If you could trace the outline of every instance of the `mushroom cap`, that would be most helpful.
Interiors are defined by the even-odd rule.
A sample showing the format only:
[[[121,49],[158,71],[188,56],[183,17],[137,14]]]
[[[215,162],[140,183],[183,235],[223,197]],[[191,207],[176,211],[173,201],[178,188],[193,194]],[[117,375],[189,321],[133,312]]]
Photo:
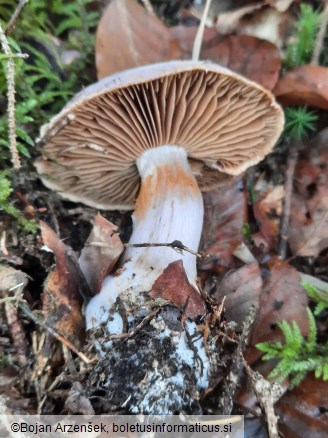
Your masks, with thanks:
[[[255,83],[227,69],[209,62],[189,61],[173,61],[127,70],[105,78],[83,89],[46,125],[41,128],[42,157],[35,164],[44,184],[60,193],[64,198],[102,209],[132,209],[140,186],[140,179],[135,160],[146,150],[163,145],[175,145],[185,148],[201,189],[212,187],[217,175],[218,180],[222,179],[221,172],[231,175],[236,175],[262,160],[271,150],[281,134],[284,121],[283,112],[271,93]]]

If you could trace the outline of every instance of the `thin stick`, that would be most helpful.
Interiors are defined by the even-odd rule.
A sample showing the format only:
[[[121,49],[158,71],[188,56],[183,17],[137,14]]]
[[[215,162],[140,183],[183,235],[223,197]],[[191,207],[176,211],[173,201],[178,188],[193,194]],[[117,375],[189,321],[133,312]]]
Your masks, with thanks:
[[[128,243],[124,245],[127,247],[136,247],[134,248],[143,247],[169,247],[181,254],[183,254],[183,250],[194,255],[199,258],[203,256],[182,244],[182,242],[177,240],[172,241],[174,242],[168,243],[148,243],[132,244]]]
[[[220,398],[221,403],[223,408],[222,413],[224,415],[230,415],[232,411],[235,395],[240,378],[242,373],[243,365],[242,354],[246,347],[249,336],[256,317],[256,310],[255,306],[251,306],[245,320],[242,325],[242,331],[240,336],[238,340],[238,344],[236,350],[233,355],[232,365],[229,373],[227,377],[225,382],[222,396]]]
[[[245,370],[248,376],[255,394],[265,414],[267,420],[268,432],[270,438],[279,438],[278,425],[278,418],[275,414],[274,409],[274,404],[281,396],[283,392],[282,388],[279,384],[270,382],[265,379],[261,374],[252,370],[247,363],[243,357],[242,358]]]
[[[183,245],[181,241],[176,240],[170,243],[142,243],[136,244],[126,243],[123,245],[127,248],[141,248],[146,247],[144,248],[159,247],[169,247],[173,249],[181,254],[185,251],[194,255],[199,258],[203,258],[204,256]],[[103,247],[106,248],[111,246],[104,242],[101,242],[93,241],[86,244],[89,246]]]
[[[322,13],[321,14],[321,21],[319,30],[316,36],[316,37],[313,54],[311,62],[312,65],[319,65],[319,59],[323,48],[326,31],[328,24],[328,1],[326,0],[324,1],[325,5]]]
[[[150,2],[150,0],[142,0],[142,2],[144,6],[148,13],[154,16],[156,16],[156,15],[152,6]]]
[[[286,258],[287,248],[287,244],[289,227],[291,207],[291,201],[293,190],[293,182],[295,170],[298,158],[298,147],[297,143],[291,144],[291,146],[288,158],[286,171],[285,176],[285,194],[283,210],[281,221],[280,230],[280,235],[279,252],[280,258],[284,260]]]
[[[118,334],[114,334],[107,336],[106,337],[104,341],[108,342],[107,341],[120,339],[127,338],[131,338],[136,335],[138,331],[139,331],[144,327],[145,327],[147,323],[153,319],[159,313],[160,309],[158,308],[145,315],[147,316],[135,327],[133,331],[125,333]]]
[[[64,336],[57,332],[50,326],[39,317],[35,315],[25,303],[19,303],[18,305],[22,312],[30,319],[36,324],[44,329],[58,340],[69,348],[83,360],[86,364],[90,364],[92,361],[85,356],[82,352],[78,351],[76,347],[66,338]]]
[[[30,0],[20,0],[16,8],[7,25],[5,31],[5,35],[8,36],[12,31],[15,25],[17,20],[23,9],[28,2]]]
[[[11,59],[26,59],[30,56],[26,53],[16,53],[11,55],[1,54],[0,57],[0,61]]]
[[[0,41],[3,51],[8,57],[6,64],[7,95],[8,102],[7,106],[8,118],[9,142],[10,144],[11,158],[14,169],[18,170],[21,166],[20,160],[17,148],[16,133],[15,110],[15,87],[14,80],[15,72],[14,61],[12,58],[12,53],[8,43],[7,39],[3,30],[0,23]]]
[[[1,235],[0,240],[0,250],[6,258],[7,257],[9,256],[9,253],[6,247],[6,231],[4,230]]]
[[[202,17],[195,37],[192,54],[192,60],[196,61],[199,60],[202,43],[205,26],[211,2],[211,0],[206,0],[206,2]]]

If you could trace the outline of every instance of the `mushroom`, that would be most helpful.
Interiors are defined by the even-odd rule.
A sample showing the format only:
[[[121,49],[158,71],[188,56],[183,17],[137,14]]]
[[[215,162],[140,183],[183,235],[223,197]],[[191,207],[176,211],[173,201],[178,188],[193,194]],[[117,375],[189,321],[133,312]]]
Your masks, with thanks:
[[[101,209],[132,209],[136,200],[133,216],[133,230],[130,244],[180,241],[186,246],[197,252],[201,234],[203,219],[203,204],[200,189],[223,174],[236,175],[260,161],[270,152],[280,135],[283,125],[283,112],[270,92],[260,86],[222,67],[208,62],[190,61],[173,61],[128,70],[103,79],[83,90],[56,116],[42,129],[43,157],[35,163],[44,184],[51,189],[57,190],[63,198],[82,203]],[[136,301],[142,291],[149,291],[157,278],[169,264],[181,259],[189,282],[197,290],[196,256],[185,251],[183,256],[170,248],[147,247],[141,248],[129,247],[124,254],[119,275],[109,276],[104,280],[101,290],[87,306],[86,318],[89,329],[107,321],[110,309],[118,296],[125,291],[132,291]],[[191,168],[198,168],[197,183]],[[107,326],[110,334],[118,328]]]

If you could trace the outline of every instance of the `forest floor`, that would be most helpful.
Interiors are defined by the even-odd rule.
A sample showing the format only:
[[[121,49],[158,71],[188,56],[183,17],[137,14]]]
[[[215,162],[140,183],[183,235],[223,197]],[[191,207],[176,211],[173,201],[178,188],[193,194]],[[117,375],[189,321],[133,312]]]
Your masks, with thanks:
[[[328,436],[328,128],[328,1],[277,0],[253,2],[245,0],[220,2],[213,0],[207,18],[199,57],[222,65],[256,82],[272,92],[285,111],[285,128],[272,153],[241,176],[227,179],[204,194],[205,215],[198,272],[202,289],[215,309],[220,309],[217,340],[220,357],[218,379],[200,401],[204,413],[221,414],[223,404],[232,405],[229,413],[245,415],[245,428],[249,437],[275,436],[268,426],[268,404],[273,403],[280,435],[286,438]],[[190,59],[199,22],[203,15],[205,1],[179,0],[113,0],[108,9],[105,1],[80,0],[75,2],[56,1],[50,6],[43,0],[17,3],[13,0],[0,0],[0,32],[2,48],[0,79],[0,293],[0,391],[10,412],[55,414],[66,413],[97,413],[101,408],[86,395],[84,385],[96,358],[92,345],[86,341],[81,292],[83,279],[76,263],[95,224],[98,209],[65,200],[42,184],[33,164],[41,154],[42,146],[37,140],[40,127],[59,111],[70,98],[83,87],[103,77],[135,66],[176,59]],[[128,242],[132,228],[131,212],[100,211],[101,216],[117,226],[121,242]],[[254,394],[254,371],[281,386],[275,395]],[[229,375],[241,351],[244,361],[238,369],[235,385],[229,383]],[[11,119],[14,87],[16,104],[15,125]],[[98,251],[94,256],[104,263]],[[16,71],[13,83],[12,68]]]

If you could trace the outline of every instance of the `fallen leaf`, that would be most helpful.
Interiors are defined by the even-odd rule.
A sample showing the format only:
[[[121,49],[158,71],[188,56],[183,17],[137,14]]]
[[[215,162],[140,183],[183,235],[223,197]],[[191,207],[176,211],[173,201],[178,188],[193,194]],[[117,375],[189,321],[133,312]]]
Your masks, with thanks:
[[[278,82],[273,92],[278,99],[282,104],[287,106],[292,105],[305,105],[326,110],[328,109],[328,67],[309,65],[302,65],[287,72]]]
[[[259,307],[260,298],[262,287],[262,280],[260,270],[257,263],[252,263],[236,270],[229,271],[224,277],[218,286],[214,296],[217,302],[221,302],[224,296],[226,297],[225,304],[227,321],[234,321],[241,325],[244,321],[249,312],[249,308],[252,304],[257,310]]]
[[[200,58],[210,60],[230,69],[260,84],[266,88],[272,89],[278,81],[281,64],[280,52],[275,45],[267,41],[252,36],[244,35],[236,35],[222,36],[213,29],[205,29]],[[197,31],[196,27],[177,26],[172,28],[171,32],[177,40],[183,52],[184,59],[190,59],[195,36]]]
[[[261,342],[282,340],[283,338],[280,330],[277,326],[278,322],[285,320],[290,323],[295,320],[304,336],[308,334],[308,319],[306,311],[308,300],[307,295],[300,283],[301,279],[298,271],[286,262],[276,257],[271,259],[266,269],[262,271],[263,284],[263,288],[261,293],[259,311],[253,331],[250,345],[254,346]],[[252,346],[247,353],[246,358],[247,362],[251,364],[263,354]]]
[[[189,282],[184,269],[182,260],[178,260],[171,263],[164,269],[162,273],[153,284],[150,294],[153,298],[161,298],[169,301],[176,305],[179,309],[184,310],[185,315],[190,318],[194,319],[201,315],[204,315],[206,311],[204,302],[200,294]]]
[[[328,127],[317,135],[309,144],[298,163],[295,173],[295,177],[296,183],[291,202],[291,214],[288,241],[293,254],[303,256],[317,256],[328,247],[328,175],[327,171],[328,155],[327,142],[328,144]]]
[[[156,17],[148,13],[143,7],[133,0],[113,0],[109,5],[102,16],[98,26],[96,37],[96,65],[99,79],[117,72],[134,67],[180,58],[180,51],[169,29]]]
[[[0,264],[0,294],[1,298],[11,297],[16,296],[22,293],[24,289],[28,282],[28,276],[23,272],[19,270],[13,268],[9,266],[4,265]]]
[[[82,313],[82,299],[80,293],[80,283],[82,283],[79,273],[77,261],[72,250],[63,243],[52,229],[44,222],[40,221],[42,240],[47,249],[54,252],[56,263],[55,269],[49,273],[44,285],[43,300],[43,307],[48,323],[76,345],[78,340],[81,344],[85,338],[85,322]]]
[[[10,390],[10,389],[13,385],[19,381],[19,372],[17,368],[13,366],[8,366],[6,367],[1,369],[0,374],[0,391],[3,392]]]
[[[69,414],[74,415],[95,415],[95,412],[89,399],[85,393],[85,391],[82,386],[80,382],[74,382],[67,398],[65,401],[64,408]]]
[[[189,26],[180,25],[169,28],[172,35],[176,40],[181,50],[181,57],[184,59],[191,59],[191,57],[194,41],[198,28],[199,27],[193,26]],[[212,47],[214,47],[214,52],[218,42],[222,41],[222,36],[218,34],[216,30],[211,28],[205,27],[202,40],[201,58],[205,59],[204,50],[206,50],[209,52]],[[212,56],[208,56],[208,58],[213,60]],[[214,54],[215,57],[215,51]]]
[[[212,191],[207,192],[203,194],[205,211],[201,246],[203,253],[210,256],[200,261],[199,266],[201,270],[211,270],[218,273],[222,270],[222,266],[233,266],[233,252],[238,245],[243,241],[243,226],[247,221],[247,203],[245,194],[240,181],[235,180],[225,184]]]
[[[251,36],[243,35],[227,36],[227,39],[230,50],[230,59],[228,67],[233,70],[260,84],[269,89],[273,88],[278,80],[281,67],[281,62],[279,50],[275,45],[270,42]]]
[[[257,263],[257,262],[253,254],[247,245],[243,242],[235,248],[233,252],[233,255],[244,263],[247,264]]]
[[[229,34],[235,31],[240,27],[240,23],[242,19],[246,16],[250,16],[250,15],[254,16],[254,12],[260,10],[264,7],[264,2],[257,2],[235,9],[229,10],[225,12],[221,12],[217,17],[216,22],[216,27],[219,32],[223,34]]]
[[[292,4],[295,0],[269,0],[265,3],[267,3],[273,6],[279,12],[283,12],[287,11]]]
[[[15,358],[20,366],[25,366],[27,362],[28,352],[28,344],[25,331],[19,313],[17,304],[24,299],[23,292],[28,282],[29,277],[23,272],[6,265],[0,265],[0,290],[1,302],[3,300],[4,312],[8,328],[11,336]]]
[[[272,250],[276,249],[278,241],[280,222],[280,218],[282,209],[282,205],[284,197],[284,186],[280,185],[267,188],[270,191],[262,195],[260,199],[253,203],[253,213],[260,231],[267,243],[269,248]]]
[[[242,35],[247,35],[269,41],[281,49],[284,43],[289,30],[290,25],[293,20],[292,14],[288,12],[289,7],[293,0],[277,2],[275,1],[267,2],[253,2],[252,4],[246,5],[240,8],[219,13],[217,17],[215,25],[217,30],[220,34],[230,34],[234,33]]]
[[[124,246],[120,239],[117,231],[117,227],[99,214],[97,214],[94,225],[79,258],[79,265],[90,288],[91,294],[94,295],[100,291],[102,283],[105,277],[111,273],[118,259],[124,250]],[[104,247],[100,245],[104,243]]]
[[[306,378],[298,387],[291,391],[289,391],[276,403],[275,408],[276,414],[279,416],[281,436],[285,438],[305,437],[318,438],[326,438],[328,435],[328,382],[325,382],[320,379],[316,379],[313,374],[309,374]]]

